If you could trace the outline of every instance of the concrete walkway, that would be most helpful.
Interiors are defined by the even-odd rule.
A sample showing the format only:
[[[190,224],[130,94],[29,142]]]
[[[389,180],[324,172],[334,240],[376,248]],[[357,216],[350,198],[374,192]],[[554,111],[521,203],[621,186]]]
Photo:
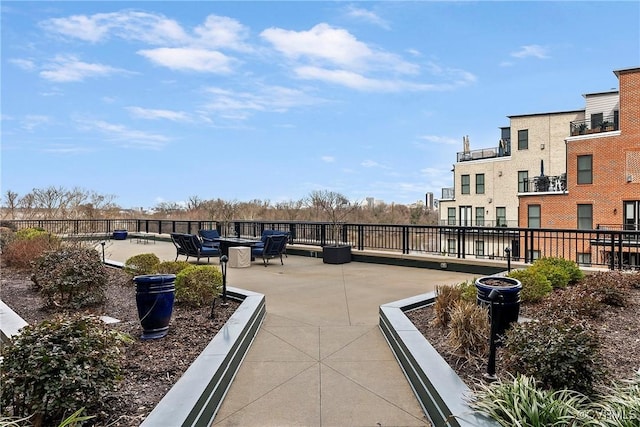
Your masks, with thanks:
[[[294,256],[289,256],[281,266],[278,260],[272,260],[266,269],[259,260],[246,269],[228,268],[227,283],[232,286],[265,294],[267,310],[266,318],[237,375],[212,425],[217,426],[424,426],[429,424],[397,362],[378,328],[378,309],[380,305],[431,291],[438,284],[455,284],[473,277],[467,274],[433,270],[362,263],[335,265],[323,264],[322,259]],[[105,251],[106,258],[122,262],[136,253],[154,252],[163,260],[175,260],[175,250],[171,243],[161,242],[143,244],[128,240],[106,242]],[[218,259],[212,260],[211,265],[218,265]]]

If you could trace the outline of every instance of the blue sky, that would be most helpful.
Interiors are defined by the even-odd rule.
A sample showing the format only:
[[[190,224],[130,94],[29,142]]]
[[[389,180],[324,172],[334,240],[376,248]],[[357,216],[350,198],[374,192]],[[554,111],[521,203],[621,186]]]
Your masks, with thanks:
[[[21,195],[47,186],[77,187],[115,196],[120,207],[152,207],[161,202],[181,202],[195,195],[202,199],[289,201],[304,198],[313,190],[338,191],[356,202],[370,196],[388,203],[412,203],[453,184],[450,170],[464,135],[469,135],[471,149],[497,146],[501,126],[509,126],[508,115],[584,109],[583,94],[619,88],[613,70],[640,66],[640,2],[425,2],[218,1],[214,2],[159,1],[48,2],[2,1],[1,97],[2,193],[11,190]]]

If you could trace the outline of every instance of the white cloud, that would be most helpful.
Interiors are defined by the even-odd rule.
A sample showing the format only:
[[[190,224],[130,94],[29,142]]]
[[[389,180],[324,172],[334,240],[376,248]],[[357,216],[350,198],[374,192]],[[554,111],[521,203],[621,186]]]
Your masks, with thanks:
[[[165,146],[169,139],[163,135],[132,129],[130,129],[123,125],[115,124],[99,120],[77,120],[80,130],[91,131],[98,131],[105,135],[110,140],[120,142],[120,146],[127,148],[136,148],[157,150]]]
[[[209,15],[204,24],[199,26],[194,29],[195,34],[199,37],[193,42],[212,48],[225,48],[234,49],[240,51],[250,51],[253,49],[243,41],[248,38],[249,34],[248,28],[232,18],[224,17],[213,15]]]
[[[331,163],[335,161],[335,158],[332,156],[323,156],[322,155],[321,160],[327,163]]]
[[[389,30],[390,26],[387,22],[374,12],[370,11],[366,9],[360,8],[354,6],[350,6],[347,11],[347,16],[373,24],[385,29]]]
[[[31,71],[35,69],[36,68],[35,63],[31,60],[19,58],[8,59],[9,62],[26,71]]]
[[[54,18],[40,22],[40,26],[51,33],[95,43],[102,41],[113,35],[123,39],[140,41],[154,45],[161,45],[168,44],[173,45],[189,40],[188,36],[178,23],[159,14],[128,10],[109,13],[100,13],[92,15],[76,15],[64,18]]]
[[[58,82],[71,82],[82,81],[86,78],[95,77],[104,77],[121,73],[129,73],[125,70],[116,68],[110,66],[97,63],[89,63],[81,61],[77,57],[70,55],[58,55],[49,63],[45,65],[40,73],[41,77],[47,80]]]
[[[186,112],[178,111],[155,109],[147,109],[140,107],[132,107],[134,106],[125,108],[134,116],[140,118],[152,120],[164,119],[179,122],[191,121],[190,117]]]
[[[460,143],[461,145],[461,137],[460,139],[456,139],[449,137],[440,136],[434,135],[424,135],[419,137],[419,139],[429,142],[437,144],[456,145]]]
[[[511,53],[511,56],[518,58],[523,58],[532,57],[540,59],[545,59],[549,58],[547,53],[548,49],[542,46],[538,45],[526,45],[520,47],[520,50]]]
[[[30,133],[40,127],[45,126],[51,123],[52,121],[50,117],[43,115],[28,115],[22,120],[21,127]]]
[[[88,15],[74,15],[69,17],[48,19],[40,23],[40,26],[50,33],[94,43],[102,42],[111,37],[117,37],[124,40],[137,41],[154,46],[177,47],[190,47],[225,48],[243,51],[252,50],[244,41],[249,35],[248,28],[232,18],[209,15],[203,24],[196,26],[191,34],[176,21],[168,18],[161,14],[130,10],[122,10],[117,12]]]
[[[390,80],[370,78],[356,72],[342,69],[332,69],[310,66],[302,66],[294,69],[296,76],[302,79],[315,80],[319,80],[329,83],[341,85],[352,89],[364,91],[387,92],[398,92],[407,90],[416,91],[439,90],[439,85],[416,83],[400,80]]]
[[[219,52],[195,48],[156,48],[158,49],[140,50],[137,53],[145,57],[155,63],[175,70],[188,70],[200,72],[207,72],[219,74],[226,74],[231,72],[233,59]]]
[[[246,119],[251,112],[261,111],[280,112],[285,112],[294,107],[309,105],[313,105],[325,102],[323,99],[317,98],[302,91],[294,89],[277,86],[263,86],[258,88],[255,92],[247,92],[237,91],[215,87],[210,87],[205,89],[205,93],[211,96],[211,100],[205,105],[205,109],[224,114],[224,117],[238,119]]]

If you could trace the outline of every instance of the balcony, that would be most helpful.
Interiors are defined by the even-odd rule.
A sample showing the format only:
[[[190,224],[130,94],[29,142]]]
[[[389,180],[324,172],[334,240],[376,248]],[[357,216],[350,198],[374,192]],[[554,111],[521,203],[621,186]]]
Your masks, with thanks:
[[[546,192],[563,193],[567,191],[567,182],[566,173],[558,176],[551,176],[541,175],[526,180],[519,183],[519,193],[531,193]]]
[[[462,162],[466,161],[479,160],[493,158],[502,157],[511,155],[511,150],[510,139],[502,139],[500,142],[498,147],[494,147],[460,152],[457,153],[457,162]]]
[[[454,200],[455,198],[455,188],[453,187],[449,187],[445,188],[442,188],[442,195],[441,200]]]
[[[597,119],[590,119],[574,121],[570,122],[570,135],[572,136],[585,135],[597,133],[615,131],[619,130],[619,124],[617,115],[613,115]]]

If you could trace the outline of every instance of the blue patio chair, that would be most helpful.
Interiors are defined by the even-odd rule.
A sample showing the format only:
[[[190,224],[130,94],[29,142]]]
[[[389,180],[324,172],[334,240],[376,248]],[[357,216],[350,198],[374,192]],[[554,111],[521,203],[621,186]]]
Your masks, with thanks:
[[[202,240],[202,245],[206,247],[219,248],[220,244],[216,239],[220,238],[220,235],[218,231],[213,229],[199,229],[198,233]]]
[[[197,263],[199,263],[200,258],[206,257],[208,262],[210,261],[210,257],[220,256],[220,252],[219,248],[208,247],[203,245],[198,235],[191,234],[171,233],[171,237],[177,250],[176,261],[177,261],[179,255],[183,255],[187,257],[186,260],[191,256],[197,258]]]
[[[282,256],[285,250],[288,238],[285,234],[274,234],[266,237],[265,242],[263,247],[252,247],[252,255],[256,257],[262,257],[265,268],[266,267],[269,259],[279,257],[282,265],[283,265],[283,260]]]

